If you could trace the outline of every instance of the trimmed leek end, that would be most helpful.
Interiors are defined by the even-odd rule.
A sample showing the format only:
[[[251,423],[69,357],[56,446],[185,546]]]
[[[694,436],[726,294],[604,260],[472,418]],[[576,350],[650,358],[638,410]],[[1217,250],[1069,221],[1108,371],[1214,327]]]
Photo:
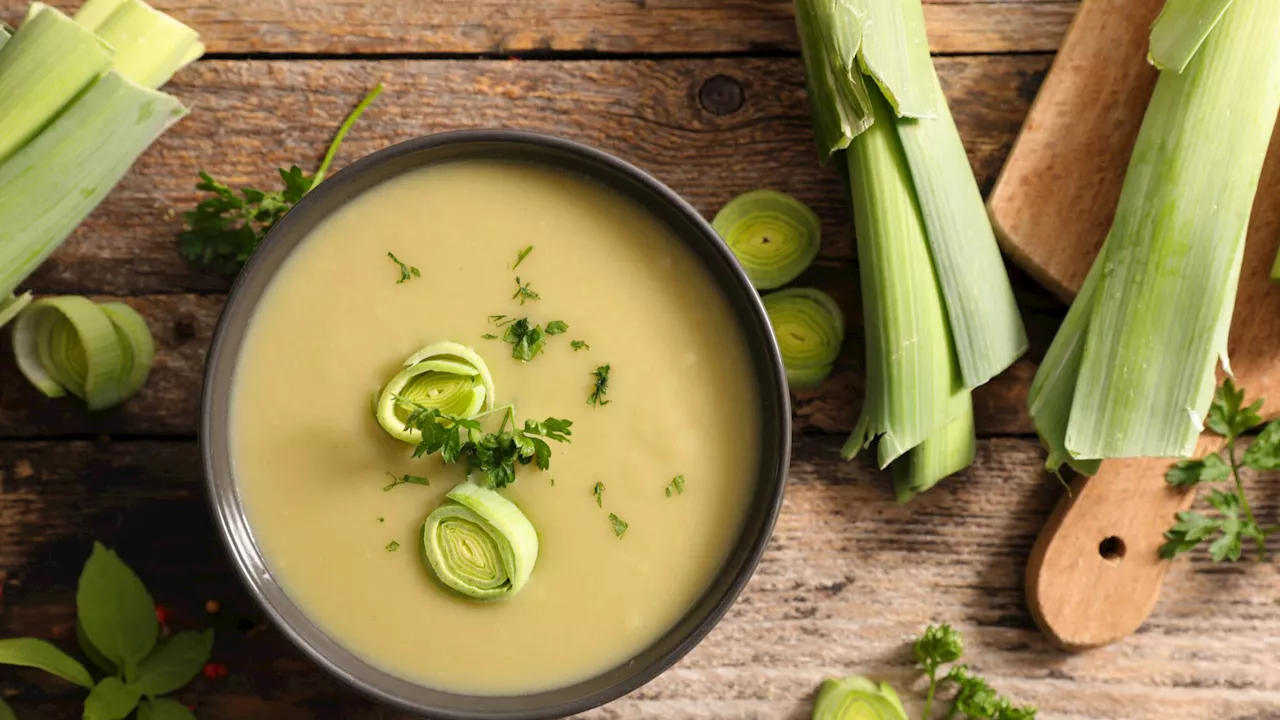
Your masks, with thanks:
[[[25,22],[0,51],[0,163],[4,163],[45,129],[57,114],[100,75],[111,67],[112,50],[92,33],[77,24],[59,10],[33,2]],[[11,228],[25,226],[0,221],[0,227]]]
[[[12,35],[12,30],[2,22],[0,22],[0,48],[2,48]]]
[[[15,296],[11,293],[4,297],[0,297],[0,328],[4,327],[5,325],[16,317],[30,304],[33,298],[32,293],[28,292],[20,296]]]
[[[943,479],[968,467],[973,463],[976,453],[976,438],[971,395],[965,393],[954,397],[958,408],[955,417],[935,433],[893,463],[891,467],[897,501],[903,505],[917,495],[930,489]]]
[[[796,23],[803,53],[807,92],[816,142],[820,157],[826,162],[834,152],[848,147],[852,139],[867,129],[874,120],[868,89],[858,66],[858,53],[863,37],[862,22],[851,4],[842,0],[795,0]]]
[[[811,720],[907,720],[907,713],[899,697],[890,685],[884,682],[878,684],[866,678],[857,676],[840,679],[829,679],[823,682],[818,692]]]
[[[789,386],[792,390],[809,389],[819,386],[830,374],[844,337],[844,317],[838,305],[830,296],[820,290],[805,288],[793,288],[765,295],[762,300],[780,351]]]
[[[495,394],[493,382],[485,361],[471,348],[452,342],[440,342],[426,346],[406,359],[402,370],[387,383],[378,398],[375,409],[375,417],[384,430],[397,440],[417,444],[421,439],[421,431],[406,427],[406,422],[414,408],[405,404],[401,399],[447,414],[467,418],[472,417],[494,408]]]
[[[487,601],[505,600],[519,592],[528,581],[538,558],[539,546],[537,533],[527,518],[515,504],[496,491],[463,481],[446,495],[446,501],[427,517],[423,529],[423,549],[429,571],[446,586],[469,598]]]
[[[188,111],[176,98],[135,84],[110,71],[76,99],[50,126],[8,160],[0,164],[0,228],[15,228],[0,244],[0,296],[11,292],[52,253],[55,249],[102,200],[149,145]],[[40,13],[38,18],[52,16],[52,10]]]
[[[122,403],[138,391],[145,382],[152,366],[155,352],[153,339],[145,323],[137,313],[123,303],[110,303],[100,306],[78,295],[44,299],[34,302],[19,316],[14,328],[13,341],[16,362],[21,373],[39,390],[48,397],[63,397],[69,392],[85,401],[90,410],[102,410]]]
[[[86,0],[77,11],[73,18],[77,24],[91,31],[96,31],[101,24],[127,0]]]
[[[866,395],[860,419],[842,453],[847,460],[878,439],[878,465],[883,468],[942,429],[964,406],[960,396],[966,395],[956,363],[945,308],[906,158],[893,122],[877,122],[851,143],[847,156],[861,279],[867,354]],[[871,88],[877,118],[890,118],[891,109],[875,88]]]
[[[821,228],[819,219],[807,205],[787,194],[770,190],[758,190],[734,197],[720,210],[711,223],[733,253],[754,287],[759,290],[775,289],[792,281],[811,265],[819,252]]]
[[[159,88],[178,70],[203,54],[204,49],[195,30],[139,0],[123,0],[93,30],[116,50],[113,68],[124,77],[144,87]]]
[[[1167,0],[1151,29],[1148,57],[1150,63],[1159,69],[1181,73],[1219,22],[1233,0]]]
[[[852,5],[856,7],[863,20],[864,29],[859,57],[862,70],[872,77],[898,117],[931,118],[936,117],[939,101],[932,89],[933,64],[930,55],[921,0],[853,0]]]

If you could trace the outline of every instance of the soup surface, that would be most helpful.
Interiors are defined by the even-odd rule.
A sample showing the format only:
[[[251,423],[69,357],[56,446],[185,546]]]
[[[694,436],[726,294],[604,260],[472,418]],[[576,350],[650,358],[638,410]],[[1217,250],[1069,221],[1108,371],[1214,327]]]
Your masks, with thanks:
[[[607,188],[566,173],[525,164],[469,160],[419,170],[381,184],[336,212],[291,254],[257,307],[236,370],[232,402],[232,460],[251,529],[272,573],[304,611],[333,638],[370,662],[407,679],[441,689],[481,694],[514,694],[568,685],[625,662],[668,630],[706,589],[735,541],[752,496],[758,469],[759,402],[742,333],[704,267],[655,218]],[[522,509],[539,533],[539,558],[527,587],[506,601],[486,603],[455,596],[433,579],[420,560],[423,519],[464,476],[460,466],[411,457],[412,446],[392,439],[372,417],[370,398],[417,348],[443,339],[471,346],[485,358],[495,382],[498,405],[514,403],[517,418],[572,419],[572,444],[554,444],[550,470],[523,465],[504,494]],[[501,332],[487,318],[496,315],[568,323],[569,331],[549,337],[544,351],[525,364],[512,358],[512,345],[482,335]],[[608,405],[588,405],[596,367],[611,364]],[[427,476],[431,485],[390,485],[388,473]],[[422,273],[405,282],[388,252]],[[514,300],[518,276],[540,299]],[[684,493],[665,494],[677,474],[685,477]],[[629,524],[617,537],[610,512]],[[518,252],[531,244],[534,248],[514,270]],[[598,507],[593,487],[604,484]]]

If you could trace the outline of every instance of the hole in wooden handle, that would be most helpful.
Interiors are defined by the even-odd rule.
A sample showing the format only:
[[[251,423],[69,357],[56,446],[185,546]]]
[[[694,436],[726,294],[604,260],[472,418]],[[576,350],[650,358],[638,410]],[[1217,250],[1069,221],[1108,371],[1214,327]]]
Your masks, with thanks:
[[[1108,536],[1099,543],[1098,551],[1101,557],[1109,562],[1118,563],[1124,558],[1126,551],[1126,546],[1123,540],[1117,536]]]

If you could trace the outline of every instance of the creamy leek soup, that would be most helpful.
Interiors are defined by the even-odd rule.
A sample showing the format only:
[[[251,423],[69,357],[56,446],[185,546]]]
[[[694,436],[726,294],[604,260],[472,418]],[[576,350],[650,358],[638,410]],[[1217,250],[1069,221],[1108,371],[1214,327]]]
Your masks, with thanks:
[[[233,471],[252,533],[270,569],[292,599],[330,636],[370,663],[419,684],[465,693],[503,695],[551,689],[589,678],[627,661],[670,629],[714,579],[740,532],[758,478],[760,410],[753,366],[737,321],[707,271],[662,223],[621,195],[584,178],[539,166],[495,161],[459,161],[418,170],[383,183],[336,211],[293,251],[257,305],[236,366],[231,410]],[[515,481],[496,491],[536,533],[536,560],[526,578],[512,578],[480,600],[453,589],[423,549],[424,523],[439,507],[463,508],[444,495],[467,478],[467,458],[444,464],[441,450],[413,459],[414,445],[391,435],[417,407],[403,398],[433,401],[443,396],[411,383],[389,394],[382,392],[420,348],[447,341],[472,349],[492,380],[471,384],[465,350],[445,351],[441,373],[461,365],[465,397],[452,414],[488,410],[475,434],[440,417],[423,421],[457,429],[463,441],[550,418],[572,421],[568,443],[534,434],[550,451],[548,469],[515,461]],[[474,538],[455,536],[450,559],[463,567],[502,561]],[[386,430],[374,416],[379,397],[400,413]],[[473,485],[491,487],[489,472],[472,470]],[[541,327],[541,349],[528,358],[535,341],[524,336]],[[523,347],[508,331],[525,318]],[[455,527],[446,517],[428,537]]]

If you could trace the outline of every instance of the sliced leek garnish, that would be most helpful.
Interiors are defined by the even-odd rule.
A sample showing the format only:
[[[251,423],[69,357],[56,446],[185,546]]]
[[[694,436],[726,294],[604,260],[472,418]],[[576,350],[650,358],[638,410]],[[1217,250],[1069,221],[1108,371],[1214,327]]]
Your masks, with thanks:
[[[820,687],[811,720],[907,720],[907,713],[899,697],[890,685],[885,682],[878,684],[864,677],[849,677],[841,679],[827,679]]]
[[[14,327],[13,344],[18,368],[35,387],[48,397],[63,397],[69,392],[85,401],[90,410],[101,410],[120,404],[137,392],[145,382],[151,368],[155,352],[153,339],[144,321],[135,311],[122,303],[97,304],[80,296],[64,296],[37,300],[20,314]]]
[[[406,360],[403,369],[386,384],[375,405],[375,415],[379,423],[388,434],[403,442],[417,444],[421,439],[421,431],[405,426],[414,404],[455,416],[469,418],[493,408],[495,399],[493,382],[484,360],[471,348],[452,342],[439,342],[424,347]]]
[[[520,591],[528,581],[538,557],[539,544],[536,530],[518,507],[495,490],[464,481],[446,494],[446,501],[426,518],[423,530],[423,548],[428,567],[441,582],[461,594],[474,599],[490,601],[507,599]]]
[[[820,290],[805,288],[793,288],[772,293],[763,297],[763,303],[775,336],[783,362],[789,386],[793,389],[807,389],[817,387],[829,376],[844,336],[844,321],[842,312],[834,300]]]
[[[754,287],[761,290],[775,289],[792,281],[812,263],[820,248],[820,221],[810,208],[792,196],[772,190],[758,190],[735,197],[720,210],[711,223],[734,254]]]

